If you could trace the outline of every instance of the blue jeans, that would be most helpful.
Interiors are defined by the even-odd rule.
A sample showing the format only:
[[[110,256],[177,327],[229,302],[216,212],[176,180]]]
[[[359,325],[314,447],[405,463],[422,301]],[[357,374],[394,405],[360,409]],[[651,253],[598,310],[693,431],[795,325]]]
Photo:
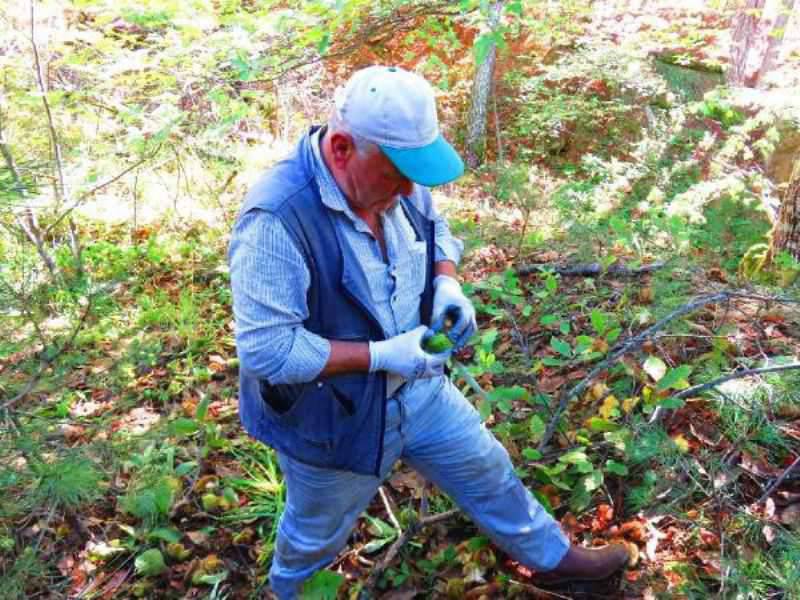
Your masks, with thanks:
[[[408,384],[388,401],[381,478],[342,471],[319,468],[302,463],[282,454],[278,457],[287,487],[286,507],[280,521],[270,576],[271,588],[280,600],[297,598],[304,581],[333,560],[344,545],[358,517],[365,509],[396,461],[401,459],[449,495],[470,518],[501,548],[520,563],[536,569],[547,570],[554,568],[567,552],[569,542],[557,523],[530,494],[516,475],[506,450],[484,426],[477,412],[448,378],[441,377]]]

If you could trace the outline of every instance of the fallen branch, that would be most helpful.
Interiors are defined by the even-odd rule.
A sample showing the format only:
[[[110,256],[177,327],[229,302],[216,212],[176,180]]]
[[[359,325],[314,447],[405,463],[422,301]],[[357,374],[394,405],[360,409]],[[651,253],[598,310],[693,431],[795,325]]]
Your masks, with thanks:
[[[444,521],[454,516],[460,512],[458,509],[452,509],[443,513],[427,516],[413,522],[407,528],[390,547],[385,556],[371,572],[359,596],[359,600],[367,600],[371,597],[372,593],[380,578],[396,557],[402,547],[414,536],[425,527]]]
[[[781,484],[800,463],[800,456],[798,456],[789,467],[787,467],[774,483],[770,485],[758,501],[758,504],[764,503],[767,499]]]
[[[791,364],[742,370],[725,375],[706,383],[695,385],[671,396],[671,398],[682,399],[702,392],[720,385],[728,381],[764,373],[777,372],[796,369],[800,369],[800,363],[793,363]],[[651,424],[656,422],[660,417],[663,412],[663,407],[657,407],[649,421]]]
[[[714,294],[699,297],[691,302],[680,307],[660,320],[652,326],[623,342],[592,370],[586,378],[569,390],[562,393],[557,407],[547,426],[543,437],[538,446],[538,450],[542,451],[551,439],[566,408],[571,399],[582,394],[597,377],[600,373],[604,371],[625,354],[640,347],[657,332],[677,318],[694,311],[709,304],[714,304],[730,298],[730,292],[719,292]]]
[[[453,365],[461,376],[475,393],[477,393],[482,400],[487,403],[491,402],[489,397],[476,380],[469,372],[465,366],[459,361],[455,359],[452,359]]]
[[[379,494],[383,502],[385,508],[387,512],[389,519],[394,527],[398,532],[402,533],[402,528],[400,524],[393,511],[391,503],[384,487],[385,486],[379,486]]]
[[[605,268],[598,263],[582,264],[570,266],[552,263],[532,264],[516,268],[517,275],[527,275],[539,272],[543,270],[551,271],[563,276],[583,276],[587,277],[594,276],[607,275],[617,277],[631,277],[646,274],[665,267],[665,262],[657,262],[651,264],[636,268],[615,265]]]

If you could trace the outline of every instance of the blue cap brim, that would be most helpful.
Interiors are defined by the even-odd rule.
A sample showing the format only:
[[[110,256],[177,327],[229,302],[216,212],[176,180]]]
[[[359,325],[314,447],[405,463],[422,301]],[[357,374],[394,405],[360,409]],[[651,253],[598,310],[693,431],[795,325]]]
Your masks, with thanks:
[[[413,182],[427,186],[441,185],[453,181],[462,175],[464,170],[464,164],[461,158],[455,150],[440,134],[432,143],[426,146],[417,148],[400,149],[379,145],[382,151],[402,174]]]

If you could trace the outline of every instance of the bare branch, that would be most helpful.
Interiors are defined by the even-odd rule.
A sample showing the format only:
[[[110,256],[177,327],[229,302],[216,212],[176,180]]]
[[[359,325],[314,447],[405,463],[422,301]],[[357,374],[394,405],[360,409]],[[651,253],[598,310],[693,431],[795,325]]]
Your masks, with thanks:
[[[735,298],[751,299],[769,303],[788,304],[800,303],[797,298],[772,297],[733,290],[727,290],[701,296],[675,310],[650,327],[623,342],[610,352],[606,359],[602,361],[579,383],[571,389],[562,393],[558,405],[547,427],[544,435],[538,447],[540,451],[548,444],[554,433],[563,414],[572,398],[580,396],[602,372],[606,370],[625,354],[641,347],[644,343],[671,322],[678,318],[710,304],[715,304]],[[775,371],[786,370],[787,366],[768,368]],[[701,386],[696,386],[692,393],[696,393]]]
[[[387,493],[384,486],[379,486],[379,494],[381,498],[390,520],[392,524],[398,532],[402,533],[402,528],[393,511],[391,502]]]
[[[793,364],[779,365],[768,367],[749,369],[732,373],[718,378],[710,382],[693,386],[674,395],[673,398],[685,398],[697,394],[731,380],[742,378],[757,374],[786,371],[789,370],[800,369],[800,363],[791,363]]]
[[[42,97],[42,102],[45,110],[49,132],[53,149],[53,153],[58,177],[59,185],[57,189],[57,199],[60,203],[64,198],[66,191],[63,170],[63,164],[60,145],[49,103],[47,99],[47,87],[44,79],[37,45],[35,39],[35,16],[34,12],[35,0],[30,0],[30,41],[34,58],[34,64],[38,87]]]
[[[569,402],[573,398],[581,395],[597,377],[601,373],[607,369],[625,354],[640,347],[657,332],[665,327],[673,320],[707,305],[717,303],[730,297],[728,292],[720,292],[710,295],[702,296],[680,307],[660,320],[652,326],[623,342],[592,370],[587,377],[571,389],[562,393],[558,406],[549,422],[544,435],[538,446],[540,451],[548,444],[556,429],[559,421]]]
[[[490,400],[488,396],[475,379],[461,362],[453,358],[453,364],[459,373],[464,379],[473,391],[476,392],[483,401],[488,403]]]
[[[671,396],[671,398],[676,398],[680,399],[689,397],[720,385],[728,381],[759,374],[785,371],[789,370],[800,369],[800,363],[791,363],[793,364],[779,365],[768,367],[756,368],[737,371],[715,379],[709,382],[693,386]],[[660,417],[663,412],[663,407],[657,407],[649,421],[651,424],[656,422]]]
[[[44,239],[40,230],[33,210],[29,207],[25,207],[23,213],[24,217],[16,214],[15,219],[19,228],[20,228],[28,239],[36,248],[37,252],[53,278],[58,274],[58,270],[54,261],[45,248]]]
[[[370,598],[372,592],[381,576],[390,565],[404,545],[416,534],[425,527],[451,518],[460,512],[458,509],[452,509],[443,513],[427,516],[412,523],[398,538],[391,546],[382,560],[371,572],[358,599],[365,600]]]
[[[765,502],[768,498],[781,484],[790,474],[795,469],[800,465],[800,456],[798,456],[789,467],[787,467],[779,477],[766,490],[758,501],[758,504]]]
[[[526,275],[536,273],[543,269],[547,269],[563,276],[593,276],[606,275],[623,277],[636,276],[652,272],[665,266],[665,262],[657,262],[637,268],[630,268],[623,266],[611,266],[605,269],[599,263],[595,263],[576,265],[572,266],[549,263],[525,265],[516,269],[517,274],[522,275]]]
[[[139,167],[146,162],[157,156],[161,148],[160,144],[152,153],[126,168],[122,171],[78,196],[73,203],[58,216],[54,222],[47,227],[44,234],[48,234],[56,227],[82,203],[97,192],[120,179],[130,172]]]

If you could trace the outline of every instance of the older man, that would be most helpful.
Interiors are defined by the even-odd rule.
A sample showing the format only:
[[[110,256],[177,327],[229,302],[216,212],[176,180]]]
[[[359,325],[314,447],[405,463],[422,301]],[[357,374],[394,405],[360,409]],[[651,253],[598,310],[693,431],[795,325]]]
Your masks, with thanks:
[[[475,311],[455,278],[462,247],[433,207],[428,187],[450,182],[463,174],[463,162],[439,132],[433,89],[423,78],[398,68],[377,66],[359,70],[335,96],[335,107],[327,127],[311,128],[288,159],[271,168],[249,192],[232,235],[230,254],[237,346],[240,359],[240,417],[249,434],[276,449],[287,487],[286,506],[279,525],[270,577],[272,589],[280,599],[296,598],[305,580],[332,560],[345,543],[354,524],[399,458],[449,494],[493,541],[521,563],[561,579],[602,579],[620,568],[628,557],[624,547],[589,550],[571,546],[559,527],[522,485],[504,448],[482,424],[477,412],[442,373],[448,354],[432,355],[422,349],[423,340],[448,317],[455,322],[448,333],[458,349],[476,332]]]

